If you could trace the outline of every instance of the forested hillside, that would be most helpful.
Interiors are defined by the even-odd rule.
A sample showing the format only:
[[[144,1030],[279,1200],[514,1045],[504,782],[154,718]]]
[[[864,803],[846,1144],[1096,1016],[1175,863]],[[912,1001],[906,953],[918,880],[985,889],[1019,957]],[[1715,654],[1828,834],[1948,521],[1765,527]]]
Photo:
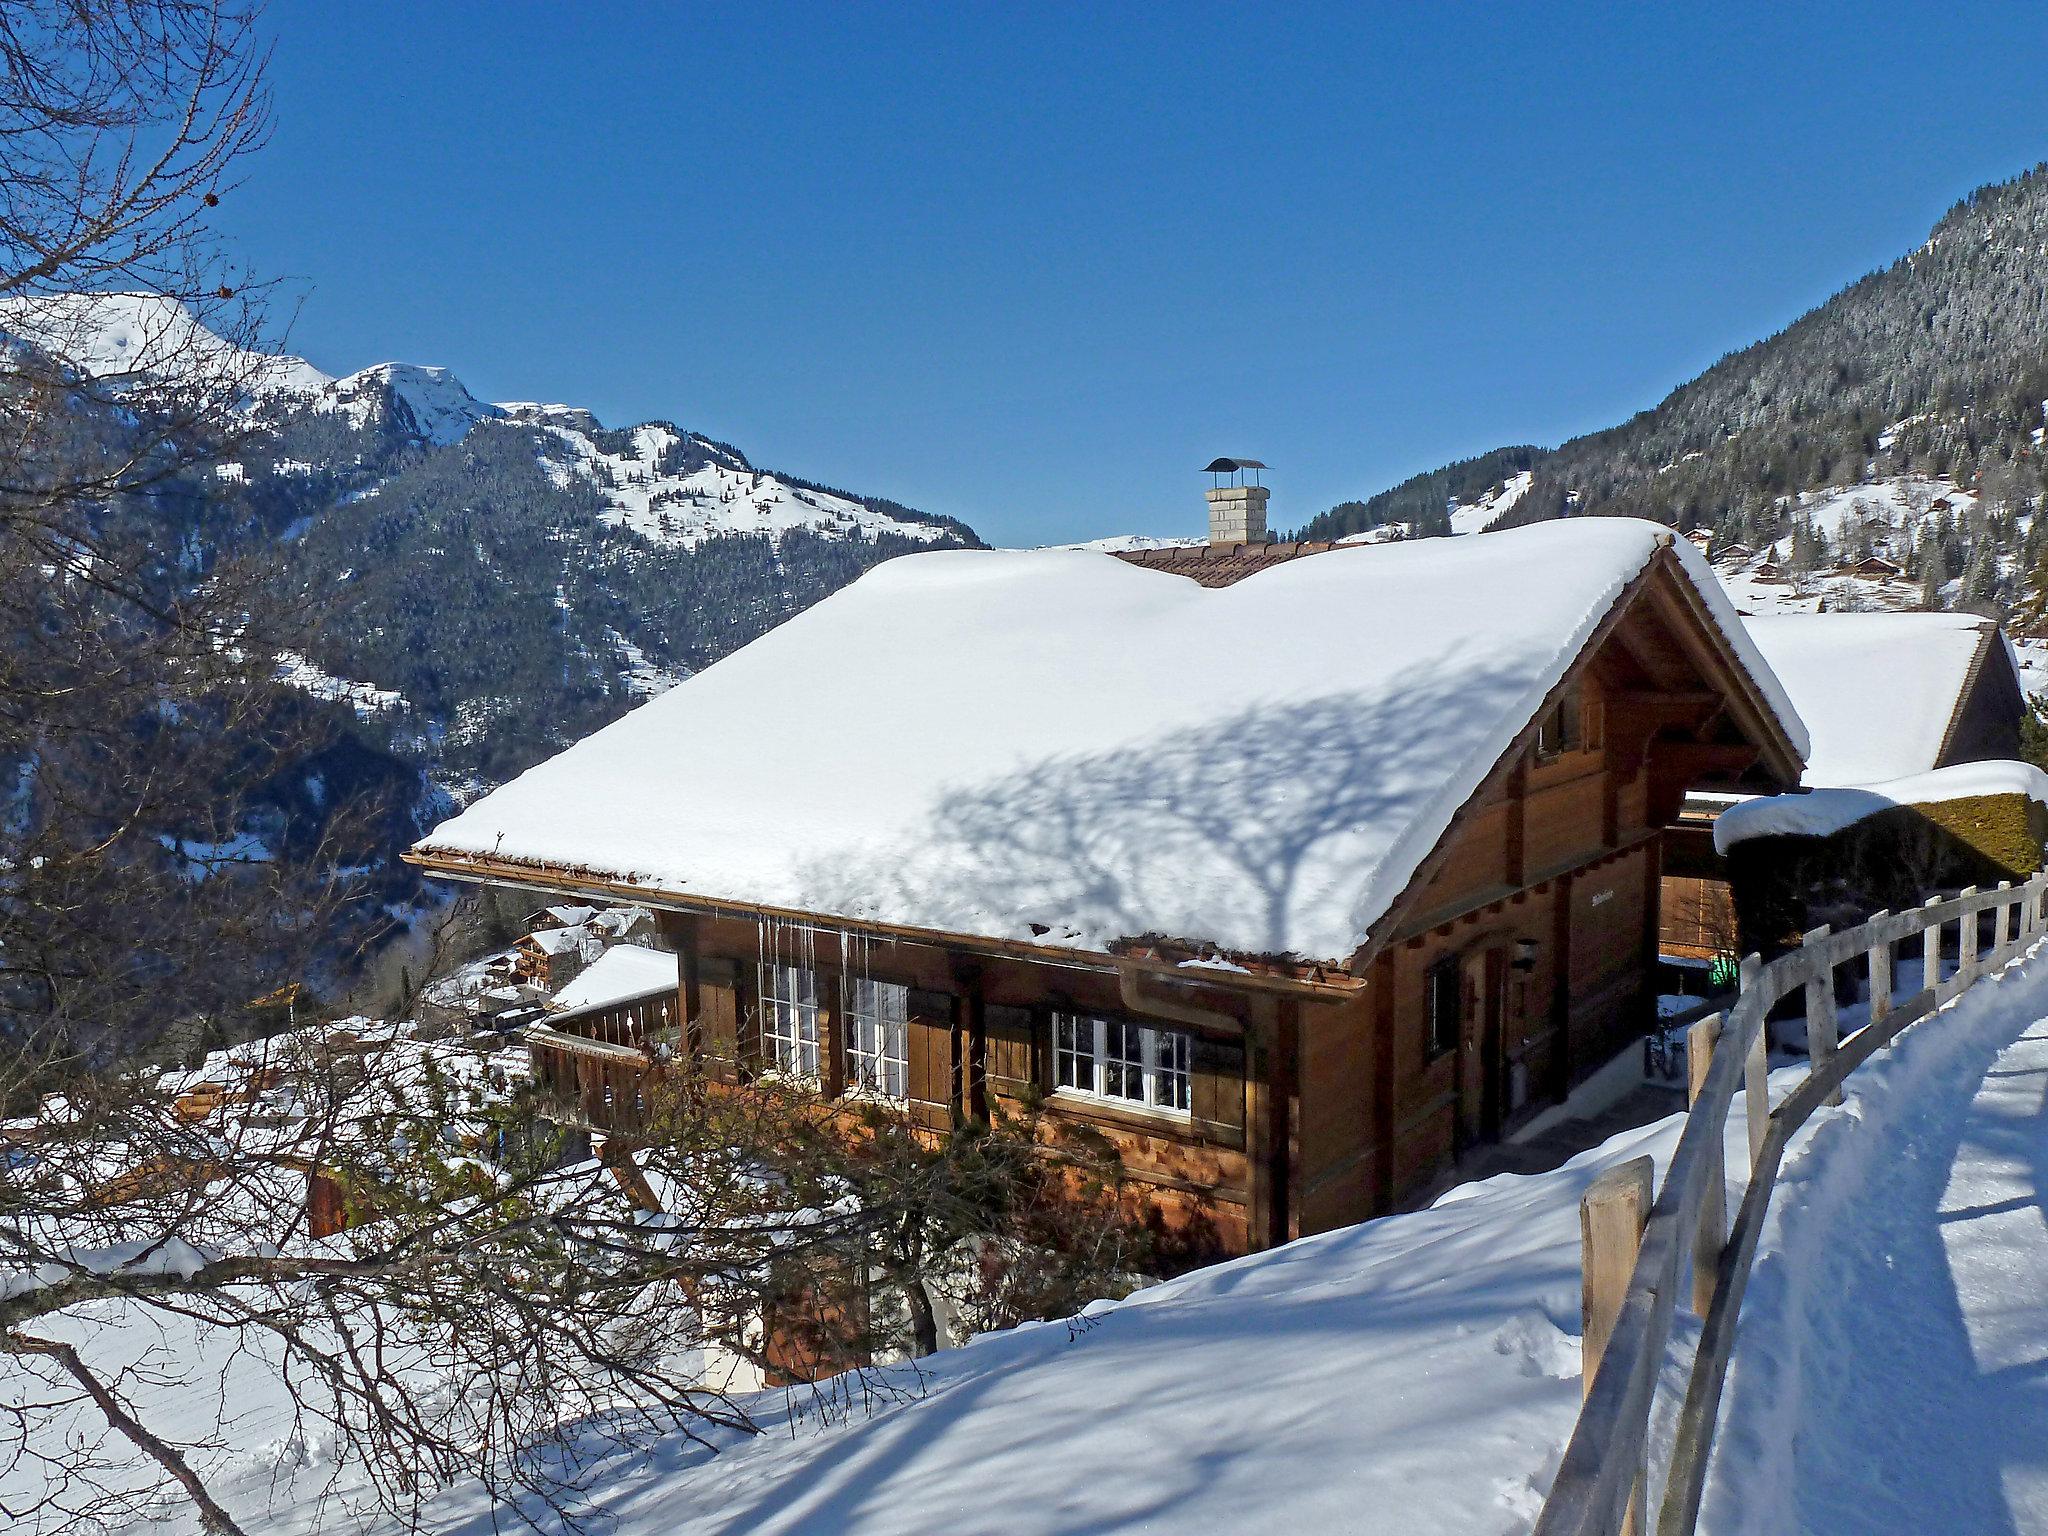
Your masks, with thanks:
[[[1628,422],[1550,449],[1503,448],[1416,478],[1368,500],[1342,503],[1302,530],[1309,537],[1339,537],[1397,522],[1415,536],[1448,532],[1447,500],[1472,501],[1526,468],[1533,481],[1493,526],[1586,514],[1646,516],[1759,548],[1783,538],[1785,556],[1814,569],[1879,543],[1940,601],[2032,615],[2039,603],[2042,540],[2030,512],[2048,484],[2042,441],[2048,386],[2048,167],[1970,194],[1937,224],[1926,243],[1887,268],[1861,279],[1778,334],[1732,355]],[[1866,519],[1815,523],[1806,513],[1825,490],[1908,480],[1927,483],[1935,516],[1871,530]],[[1937,506],[1946,486],[1974,493]]]
[[[457,797],[501,781],[750,640],[888,557],[915,549],[979,543],[965,524],[754,468],[738,449],[658,422],[611,430],[574,407],[480,403],[446,370],[389,365],[333,381],[297,362],[250,402],[251,433],[203,491],[215,518],[252,521],[275,541],[277,592],[307,617],[306,639],[285,664],[300,687],[353,705],[366,736],[412,760]]]

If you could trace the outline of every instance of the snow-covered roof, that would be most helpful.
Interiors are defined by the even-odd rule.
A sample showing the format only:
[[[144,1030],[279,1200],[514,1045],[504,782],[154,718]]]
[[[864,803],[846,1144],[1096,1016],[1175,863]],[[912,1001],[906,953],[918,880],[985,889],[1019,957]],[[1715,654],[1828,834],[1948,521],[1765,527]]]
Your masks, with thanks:
[[[592,936],[586,925],[576,925],[567,927],[540,929],[529,934],[526,941],[532,944],[544,954],[551,956],[579,950],[585,939]]]
[[[424,855],[522,862],[653,891],[949,933],[1097,950],[1146,933],[1195,940],[1232,952],[1343,961],[1354,953],[1623,592],[1673,536],[1647,521],[1587,518],[1462,539],[1332,550],[1215,590],[1095,552],[949,551],[899,558],[470,806],[417,845]],[[1673,553],[1797,752],[1805,731],[1698,551],[1679,540]]]
[[[2048,774],[2028,763],[2012,761],[1970,762],[1865,786],[1821,788],[1807,793],[1756,797],[1729,808],[1714,821],[1714,839],[1717,850],[1724,853],[1741,842],[1776,835],[1830,836],[1873,814],[1896,807],[1994,795],[2023,795],[2048,806]]]
[[[1879,783],[1934,769],[1989,621],[1973,615],[1936,612],[1790,615],[1749,619],[1749,630],[1811,731],[1812,746],[1804,781],[1809,787]]]
[[[551,1018],[597,1010],[663,992],[674,992],[679,986],[678,960],[674,953],[629,944],[612,947],[554,995],[548,1004]]]

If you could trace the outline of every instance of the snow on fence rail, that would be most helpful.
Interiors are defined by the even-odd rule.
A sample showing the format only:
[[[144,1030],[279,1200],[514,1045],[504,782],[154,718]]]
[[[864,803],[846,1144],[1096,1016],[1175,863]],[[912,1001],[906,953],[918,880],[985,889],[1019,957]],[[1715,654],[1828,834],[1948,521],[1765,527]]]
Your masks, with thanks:
[[[1535,1536],[1607,1536],[1640,1530],[1650,1412],[1659,1372],[1667,1357],[1678,1287],[1693,1260],[1693,1304],[1704,1320],[1679,1418],[1656,1525],[1658,1536],[1690,1536],[1695,1529],[1738,1317],[1764,1216],[1787,1141],[1823,1103],[1839,1103],[1842,1079],[1908,1027],[2023,951],[2048,929],[2048,871],[2018,887],[1974,888],[1899,914],[1882,913],[1844,933],[1817,928],[1794,950],[1766,964],[1753,954],[1742,962],[1740,996],[1726,1015],[1701,1020],[1690,1035],[1692,1106],[1657,1196],[1639,1225],[1589,1216],[1588,1312],[1599,1321],[1582,1410],[1535,1528]],[[1777,1106],[1770,1107],[1766,1020],[1779,1002],[1797,990],[1804,992],[1811,1070]],[[1739,1081],[1746,1095],[1751,1170],[1732,1228],[1724,1220],[1723,1136]],[[1595,1234],[1622,1230],[1641,1239],[1618,1302],[1600,1306],[1591,1247]],[[1844,1042],[1836,1037],[1835,975],[1843,966],[1868,964],[1869,1022]],[[1919,941],[1922,986],[1908,997],[1894,997],[1898,947]],[[1956,970],[1943,976],[1944,931],[1954,927]],[[1587,1200],[1614,1200],[1616,1192],[1596,1187]]]

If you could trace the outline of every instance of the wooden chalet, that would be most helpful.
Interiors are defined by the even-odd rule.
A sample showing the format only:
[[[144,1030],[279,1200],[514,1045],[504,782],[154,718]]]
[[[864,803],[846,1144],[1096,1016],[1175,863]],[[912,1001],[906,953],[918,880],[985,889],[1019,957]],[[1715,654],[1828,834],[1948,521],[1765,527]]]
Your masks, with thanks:
[[[468,809],[409,855],[429,875],[654,908],[674,965],[534,1032],[535,1073],[572,1118],[629,1133],[650,1071],[681,1069],[727,1083],[772,1071],[892,1100],[933,1133],[1027,1103],[1115,1144],[1155,1223],[1202,1255],[1238,1254],[1396,1209],[1636,1040],[1653,1020],[1663,839],[1690,789],[1706,779],[1776,791],[1799,781],[1805,735],[1697,551],[1655,524],[1589,518],[1473,537],[1351,548],[1266,542],[1262,491],[1209,550],[954,553],[901,558]],[[880,711],[874,732],[834,726]]]
[[[1808,789],[1880,784],[1960,764],[2019,757],[2021,725],[2029,709],[2013,648],[1994,620],[1963,613],[1899,613],[1784,615],[1748,619],[1748,629],[1812,735],[1809,762],[1801,783]],[[1721,813],[1746,795],[1737,785],[1711,785],[1690,798],[1665,840],[1663,947],[1668,954],[1706,958],[1736,950],[1738,924],[1725,861],[1714,849],[1713,827]]]

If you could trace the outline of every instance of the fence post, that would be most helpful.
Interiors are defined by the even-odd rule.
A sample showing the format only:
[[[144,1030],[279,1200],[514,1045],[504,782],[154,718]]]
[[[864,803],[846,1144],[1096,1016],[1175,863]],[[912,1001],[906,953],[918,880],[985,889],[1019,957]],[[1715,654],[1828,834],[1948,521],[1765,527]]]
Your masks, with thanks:
[[[1812,955],[1812,971],[1804,983],[1804,1004],[1810,1072],[1824,1072],[1833,1064],[1838,1044],[1838,1028],[1833,982],[1833,967],[1820,953],[1832,931],[1824,925],[1802,934],[1802,947]],[[1838,1088],[1827,1095],[1826,1103],[1839,1106],[1843,1101]]]
[[[1700,1176],[1705,1181],[1692,1249],[1694,1313],[1704,1319],[1712,1306],[1718,1275],[1718,1268],[1727,1235],[1726,1202],[1723,1137],[1712,1138]],[[1716,1012],[1691,1025],[1687,1038],[1688,1110],[1696,1104],[1721,1037],[1723,1016]]]
[[[1646,1155],[1609,1169],[1591,1183],[1581,1201],[1582,1253],[1582,1355],[1583,1391],[1589,1391],[1627,1293],[1651,1202],[1654,1164]],[[1641,1536],[1643,1490],[1646,1467],[1639,1467],[1619,1529],[1622,1536]]]
[[[1940,976],[1941,956],[1940,923],[1930,922],[1922,929],[1923,973],[1923,986],[1931,991],[1937,1004],[1941,998]],[[1928,908],[1939,906],[1941,897],[1931,897],[1923,905]]]
[[[1741,961],[1739,998],[1757,994],[1755,1028],[1745,1060],[1745,1105],[1751,1170],[1755,1169],[1760,1160],[1769,1122],[1768,1047],[1770,1002],[1761,998],[1758,988],[1762,967],[1760,957],[1753,953]]]
[[[1980,893],[1980,888],[1973,885],[1958,893],[1966,903],[1959,925],[1959,970],[1956,979],[1956,992],[1964,990],[1975,980],[1978,972],[1979,909],[1970,907],[1967,903]]]
[[[1872,944],[1868,949],[1869,995],[1868,1023],[1872,1025],[1880,1024],[1888,1017],[1892,1007],[1892,943],[1887,939]],[[1873,929],[1887,922],[1892,914],[1888,910],[1877,913],[1868,921]]]

